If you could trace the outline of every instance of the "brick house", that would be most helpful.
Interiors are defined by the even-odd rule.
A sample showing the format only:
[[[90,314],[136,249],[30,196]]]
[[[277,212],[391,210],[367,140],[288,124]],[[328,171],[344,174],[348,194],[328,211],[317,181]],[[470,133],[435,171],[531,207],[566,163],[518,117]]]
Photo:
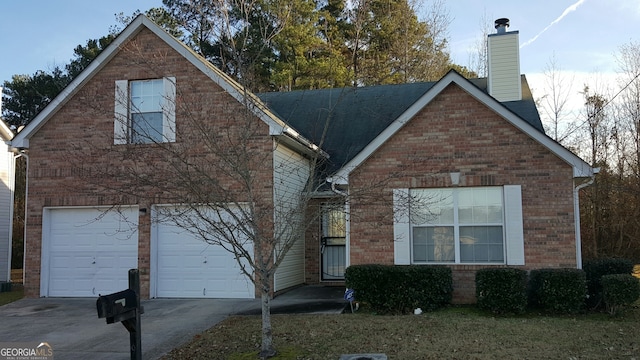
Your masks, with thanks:
[[[186,203],[208,203],[206,198],[188,200],[188,193],[178,197],[172,186],[181,183],[196,187],[216,182],[232,203],[241,204],[250,201],[236,178],[217,166],[207,175],[188,167],[196,163],[196,170],[224,162],[226,156],[240,149],[232,143],[241,139],[258,158],[249,160],[246,170],[258,175],[252,179],[258,184],[252,196],[261,200],[262,213],[274,208],[273,201],[277,194],[299,193],[306,182],[309,170],[309,154],[316,150],[301,137],[291,135],[292,129],[266,109],[247,105],[256,102],[227,76],[144,16],[139,16],[101,54],[12,141],[12,146],[28,154],[28,189],[26,230],[25,291],[27,296],[91,297],[127,288],[127,269],[140,268],[142,297],[181,297],[254,298],[256,290],[232,255],[219,246],[209,245],[161,218],[167,213],[184,211]],[[276,291],[304,283],[303,242],[298,242],[291,249],[275,275],[273,287]],[[261,230],[274,231],[272,221],[261,223]],[[210,153],[211,147],[220,145],[220,153]],[[277,209],[284,211],[288,205],[280,203]],[[184,172],[171,171],[180,166],[184,166]],[[212,189],[203,187],[202,196]]]
[[[203,134],[225,134],[233,141],[248,127],[252,128],[251,147],[264,155],[249,162],[261,185],[258,195],[268,200],[263,207],[274,214],[264,225],[265,232],[281,229],[276,209],[293,209],[276,194],[286,193],[285,199],[303,195],[310,175],[319,182],[306,213],[320,215],[293,246],[273,278],[275,292],[305,283],[344,284],[344,268],[352,264],[444,264],[454,268],[454,302],[472,302],[474,270],[488,266],[515,266],[524,268],[581,267],[578,205],[578,191],[596,173],[592,167],[545,135],[525,78],[519,74],[518,32],[507,32],[503,23],[489,39],[489,78],[467,80],[453,70],[437,82],[357,88],[302,91],[253,95],[245,92],[235,82],[143,16],[136,18],[94,62],[11,142],[13,147],[29,151],[25,288],[27,296],[93,296],[126,287],[126,268],[140,268],[143,297],[253,297],[257,294],[228,252],[181,233],[172,225],[157,220],[163,209],[179,209],[186,203],[204,203],[202,199],[173,198],[150,184],[172,184],[166,177],[168,166],[213,157],[202,140]],[[133,105],[146,95],[160,99],[152,123],[138,124],[137,115],[148,110]],[[232,201],[249,202],[237,189],[237,180],[223,173],[208,174],[235,196]],[[140,132],[183,152],[173,158],[163,158],[153,145],[135,136]],[[324,161],[313,170],[311,158],[321,149]],[[236,114],[251,113],[251,123],[233,121]],[[135,163],[138,172],[136,177],[125,177],[126,171]],[[119,212],[104,212],[117,204]]]
[[[518,32],[507,32],[508,19],[496,20],[497,33],[488,36],[489,78],[467,80],[453,70],[437,82],[339,89],[260,94],[266,105],[308,139],[320,145],[330,156],[325,170],[330,190],[318,194],[314,210],[323,213],[322,220],[306,234],[306,283],[340,281],[346,266],[365,263],[447,265],[453,269],[455,303],[475,302],[475,271],[486,266],[514,266],[526,269],[554,267],[581,267],[581,258],[578,190],[589,184],[597,170],[545,135],[536,106],[525,77],[519,73]],[[345,214],[336,216],[336,207]]]

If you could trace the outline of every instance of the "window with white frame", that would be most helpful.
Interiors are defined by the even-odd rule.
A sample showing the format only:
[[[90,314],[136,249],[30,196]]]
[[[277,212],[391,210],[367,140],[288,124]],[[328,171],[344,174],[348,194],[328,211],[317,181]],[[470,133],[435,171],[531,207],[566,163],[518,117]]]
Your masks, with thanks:
[[[492,264],[525,265],[525,251],[522,195],[522,187],[516,184],[492,187],[465,187],[430,189],[412,189],[402,188],[393,190],[393,200],[394,222],[393,227],[394,263],[398,265],[419,264]]]
[[[116,81],[115,106],[114,144],[134,143],[139,144],[165,142],[175,142],[175,78],[169,77],[160,79],[136,80],[131,81],[123,80]]]
[[[409,209],[411,225],[412,263],[505,263],[503,199],[503,187],[470,187],[468,188],[419,189],[410,189]]]

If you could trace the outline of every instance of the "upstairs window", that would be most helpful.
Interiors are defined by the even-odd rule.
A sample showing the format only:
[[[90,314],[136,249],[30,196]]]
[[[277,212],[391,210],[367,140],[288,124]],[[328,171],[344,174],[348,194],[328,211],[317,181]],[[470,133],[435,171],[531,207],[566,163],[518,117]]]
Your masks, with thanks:
[[[129,81],[125,80],[116,81],[114,139],[114,144],[123,144],[128,143],[141,144],[167,142],[175,142],[175,77],[159,79]]]

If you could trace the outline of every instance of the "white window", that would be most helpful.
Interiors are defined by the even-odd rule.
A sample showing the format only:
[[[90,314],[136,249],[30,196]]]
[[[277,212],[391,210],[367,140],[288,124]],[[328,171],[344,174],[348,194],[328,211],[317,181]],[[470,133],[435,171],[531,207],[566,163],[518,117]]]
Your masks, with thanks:
[[[503,187],[472,187],[429,189],[399,189],[394,192],[394,209],[396,216],[394,231],[396,243],[394,247],[396,264],[403,264],[499,264],[524,265],[524,254],[522,212],[520,186],[505,186]]]
[[[175,78],[170,78],[131,81],[123,80],[116,81],[115,92],[115,111],[114,144],[175,142]]]

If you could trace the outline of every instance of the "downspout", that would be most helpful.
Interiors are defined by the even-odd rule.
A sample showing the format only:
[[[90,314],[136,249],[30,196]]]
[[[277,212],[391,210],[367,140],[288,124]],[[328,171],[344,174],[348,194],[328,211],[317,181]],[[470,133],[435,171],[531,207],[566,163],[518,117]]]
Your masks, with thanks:
[[[336,188],[336,184],[333,178],[331,177],[326,179],[326,181],[331,183],[331,188],[332,192],[333,192],[346,198],[348,197],[348,194]]]
[[[579,185],[575,187],[573,192],[574,202],[575,229],[576,239],[576,254],[577,268],[582,270],[582,258],[581,235],[580,225],[579,196],[579,191],[584,188],[593,184],[595,180],[595,175],[599,172],[600,168],[593,168],[593,174],[588,181]]]
[[[15,153],[14,158],[14,169],[15,169],[16,158],[23,157],[25,158],[25,194],[23,214],[24,214],[23,235],[23,262],[22,283],[25,284],[26,265],[26,257],[27,253],[26,249],[27,241],[27,210],[28,192],[29,188],[28,183],[29,157],[26,153],[26,149],[15,149],[15,148],[11,150]],[[14,187],[12,198],[15,197],[15,177],[16,175],[14,170]],[[13,213],[12,215],[11,232],[10,236],[12,237],[13,229]],[[13,204],[12,206],[11,206],[13,211]],[[11,262],[11,259],[8,260]],[[12,203],[14,200],[12,199]]]

